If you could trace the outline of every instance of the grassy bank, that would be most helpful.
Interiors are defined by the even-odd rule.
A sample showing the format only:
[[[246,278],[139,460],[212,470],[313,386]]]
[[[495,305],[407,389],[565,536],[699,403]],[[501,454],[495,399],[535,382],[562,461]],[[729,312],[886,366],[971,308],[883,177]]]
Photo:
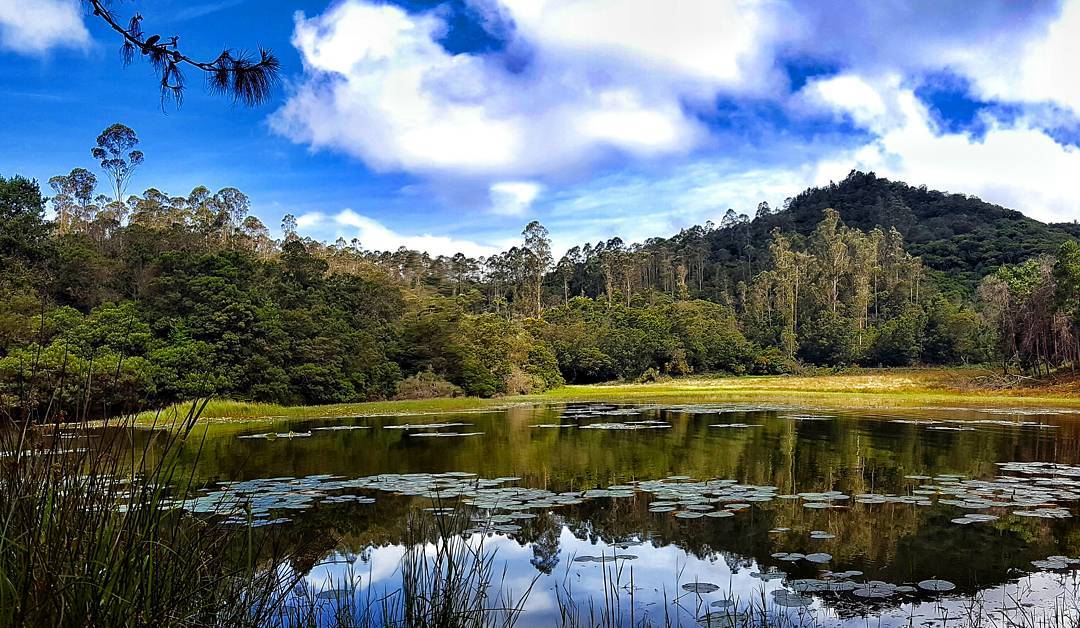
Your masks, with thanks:
[[[460,412],[502,407],[531,400],[540,400],[543,396],[488,399],[469,397],[441,398],[422,400],[383,401],[307,406],[284,406],[272,404],[215,399],[207,403],[200,420],[214,423],[273,421],[301,418],[337,418],[359,416],[394,415],[417,415],[450,412]],[[173,405],[159,412],[143,412],[136,417],[136,422],[143,426],[155,425],[169,427],[191,409],[191,402]]]
[[[495,409],[524,404],[584,401],[619,403],[767,402],[806,406],[845,408],[873,408],[931,406],[1023,406],[1080,407],[1080,383],[1073,377],[1001,389],[988,385],[993,372],[979,369],[876,369],[837,374],[819,374],[792,376],[692,377],[642,384],[572,385],[535,395],[482,399],[469,397],[356,403],[315,406],[288,406],[220,400],[210,401],[202,413],[202,420],[215,423],[276,421],[298,418],[331,418],[382,415],[418,415]],[[160,414],[144,413],[137,418],[141,425],[167,425],[190,410],[190,403],[168,408]]]
[[[1029,406],[1080,407],[1080,388],[1076,379],[1071,378],[1000,388],[997,374],[984,369],[863,369],[845,373],[790,376],[692,377],[648,384],[610,384],[590,386],[567,386],[543,395],[550,400],[652,402],[690,401],[695,402],[769,402],[844,408],[936,406]]]

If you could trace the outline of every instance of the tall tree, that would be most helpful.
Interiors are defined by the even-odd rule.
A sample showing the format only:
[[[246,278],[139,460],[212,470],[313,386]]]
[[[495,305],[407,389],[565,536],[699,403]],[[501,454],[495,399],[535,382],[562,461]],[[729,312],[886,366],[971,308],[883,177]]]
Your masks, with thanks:
[[[524,237],[524,247],[528,254],[527,266],[531,281],[531,289],[535,315],[539,316],[542,312],[542,290],[543,280],[552,262],[551,244],[548,231],[542,224],[534,220],[527,225],[522,233]]]
[[[818,263],[819,280],[825,296],[826,304],[832,314],[837,314],[840,298],[840,287],[850,262],[848,247],[844,240],[839,215],[834,209],[829,208],[824,211],[824,218],[811,235],[812,248]]]
[[[298,225],[297,220],[291,212],[283,216],[281,223],[281,229],[286,241],[292,241],[298,239],[297,231]]]
[[[89,215],[89,210],[97,183],[96,176],[91,172],[83,168],[73,168],[68,175],[59,175],[51,178],[48,183],[56,194],[52,200],[57,213],[58,229],[60,233],[68,232],[75,217],[87,221],[92,219]]]
[[[140,142],[134,130],[127,126],[116,122],[103,131],[96,139],[96,146],[91,149],[93,157],[99,160],[101,167],[112,181],[114,194],[113,202],[120,203],[134,170],[144,162],[144,153],[136,148]]]

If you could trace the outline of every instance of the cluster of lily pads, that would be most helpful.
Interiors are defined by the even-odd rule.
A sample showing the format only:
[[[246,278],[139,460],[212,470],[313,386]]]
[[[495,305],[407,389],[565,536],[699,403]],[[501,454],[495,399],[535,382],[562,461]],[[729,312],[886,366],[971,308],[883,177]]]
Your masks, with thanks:
[[[410,437],[459,437],[483,435],[485,432],[449,432],[429,431],[448,428],[469,426],[473,424],[457,422],[444,422],[442,423],[414,424],[400,424],[383,426],[382,429],[399,430],[406,431]],[[264,439],[268,440],[302,438],[309,437],[316,431],[347,431],[372,429],[371,426],[361,425],[334,425],[330,426],[314,427],[305,432],[295,432],[291,431],[282,433],[269,432],[236,436],[240,439]]]
[[[805,554],[794,552],[790,553],[786,552],[778,552],[771,555],[781,561],[794,562],[804,560],[813,563],[823,564],[832,560],[832,555],[820,552],[817,553]]]
[[[484,434],[484,432],[417,432],[408,434],[413,437],[434,437],[439,438],[452,437],[456,437],[479,436]]]
[[[546,423],[531,425],[532,428],[573,428],[595,430],[627,431],[634,430],[665,429],[672,427],[669,422],[657,420],[646,419],[633,421],[599,421],[592,423]],[[637,416],[648,410],[655,410],[664,409],[660,406],[644,406],[624,407],[591,405],[589,406],[570,406],[563,411],[560,418],[576,421],[591,419],[601,419],[606,417]]]
[[[271,516],[281,510],[304,510],[319,504],[352,503],[369,504],[375,501],[374,497],[343,493],[347,491],[376,491],[408,496],[426,497],[438,502],[460,499],[465,504],[478,509],[473,521],[478,524],[465,532],[516,532],[521,527],[513,522],[535,518],[529,510],[545,511],[557,507],[580,504],[585,500],[602,497],[631,497],[635,494],[632,486],[555,493],[547,490],[505,485],[520,479],[516,477],[478,478],[476,474],[463,472],[387,474],[350,479],[329,475],[311,475],[299,478],[280,477],[221,483],[218,489],[194,498],[174,500],[167,505],[202,514],[225,516],[224,522],[257,526],[287,522],[287,518]],[[438,507],[427,509],[442,514],[452,512],[453,508]]]
[[[1057,425],[1037,421],[984,419],[891,419],[891,423],[920,425],[927,426],[931,429],[945,430],[958,429],[973,431],[972,425],[982,426],[1027,427],[1039,429],[1056,429]]]
[[[791,410],[791,406],[777,404],[734,403],[726,403],[722,404],[669,406],[664,409],[673,412],[691,414],[718,414],[760,412],[782,412]]]
[[[298,432],[288,431],[290,432],[278,433],[273,432],[242,435],[236,437],[240,439],[266,439],[270,440],[279,439],[303,438],[312,436],[312,431],[302,432]]]
[[[612,422],[603,422],[581,425],[579,429],[614,430],[630,430],[653,429],[661,429],[670,428],[671,424],[662,421],[646,420],[640,421]]]
[[[415,430],[426,430],[468,426],[473,424],[460,422],[436,422],[438,423],[416,424],[409,424],[411,423],[389,425],[383,426],[383,429],[400,430],[404,430],[408,431]]]
[[[611,430],[664,429],[672,427],[665,420],[647,419],[640,420],[601,420],[595,423],[544,423],[528,426],[534,428],[569,428]],[[577,420],[615,416],[637,416],[649,410],[661,410],[662,406],[656,405],[621,407],[613,405],[586,405],[582,406],[569,406],[559,418]]]
[[[772,501],[776,497],[777,487],[739,484],[736,480],[719,479],[702,482],[694,481],[687,476],[671,476],[661,480],[636,482],[626,487],[648,493],[654,498],[649,504],[649,511],[653,513],[674,513],[675,517],[682,519],[695,519],[703,517],[718,518],[732,517],[737,512],[751,508],[752,503]]]
[[[960,406],[919,406],[910,408],[914,410],[927,411],[956,411],[997,415],[1028,416],[1067,415],[1077,413],[1074,409],[1063,408],[1021,407],[1010,408],[1006,407],[985,407],[981,408]]]
[[[719,405],[700,405],[678,406],[648,405],[624,407],[600,405],[570,406],[563,411],[560,418],[576,421],[591,419],[602,419],[606,417],[637,416],[650,411],[661,411],[673,413],[701,415],[716,415],[753,412],[781,412],[791,409],[786,406],[762,404],[723,404]],[[529,426],[535,428],[572,428],[606,430],[623,430],[662,429],[671,427],[669,422],[658,420],[640,420],[638,421],[601,421],[594,423],[542,423]],[[785,414],[779,418],[797,421],[818,421],[831,420],[830,416],[798,414]],[[710,424],[710,428],[742,428],[756,427],[760,425],[741,423]]]
[[[933,483],[920,485],[912,491],[913,495],[927,497],[936,496],[938,503],[955,506],[966,510],[1011,509],[1013,515],[1025,517],[1052,518],[1066,518],[1072,516],[1069,510],[1056,504],[1080,500],[1080,467],[1042,463],[1006,462],[997,464],[1002,472],[1017,473],[1021,475],[1001,475],[989,480],[965,480],[957,476],[939,476],[932,478],[920,475],[906,476],[911,480],[924,481],[932,479]],[[995,521],[998,517],[993,515],[967,514],[952,521],[961,524]]]
[[[902,504],[929,506],[936,502],[972,511],[951,521],[963,525],[996,521],[1001,515],[973,512],[1007,508],[1017,517],[1070,518],[1072,513],[1059,503],[1080,501],[1080,467],[1043,463],[999,462],[1003,474],[989,480],[968,480],[956,475],[907,475],[908,480],[921,482],[906,495],[866,493],[851,496],[838,491],[780,494],[775,486],[742,484],[730,479],[697,481],[687,476],[670,476],[661,480],[637,481],[600,488],[562,493],[504,485],[519,478],[482,479],[465,472],[429,474],[387,474],[351,479],[327,475],[313,475],[300,478],[274,478],[222,483],[218,489],[195,498],[175,502],[176,506],[198,513],[226,514],[228,522],[261,525],[282,520],[269,517],[275,511],[305,509],[319,503],[370,503],[373,498],[338,494],[347,491],[379,491],[444,499],[464,498],[462,502],[484,511],[480,516],[495,531],[507,532],[528,510],[553,508],[598,498],[630,498],[641,492],[651,496],[647,510],[656,514],[671,513],[677,519],[728,518],[759,504],[780,500],[798,500],[806,509],[827,509],[845,505],[850,501],[861,505]],[[795,554],[786,554],[783,560],[799,560],[821,554]],[[814,530],[810,539],[833,539],[829,532]],[[443,435],[466,436],[477,433],[436,433],[420,432],[415,435]],[[398,427],[419,429],[460,424],[433,424]],[[772,532],[787,531],[779,527]]]
[[[844,572],[824,572],[821,579],[799,579],[787,581],[786,585],[797,593],[849,593],[856,597],[867,599],[881,599],[903,594],[914,594],[919,590],[935,593],[943,593],[955,589],[955,584],[946,580],[932,579],[921,581],[915,586],[903,584],[899,585],[879,580],[873,580],[858,582],[853,579],[864,574],[855,570]]]
[[[788,420],[797,421],[826,421],[831,420],[835,417],[822,415],[798,414],[787,414],[781,415],[777,418]]]
[[[1038,568],[1046,570],[1055,570],[1074,569],[1080,566],[1080,558],[1069,557],[1060,555],[1049,556],[1045,559],[1031,561],[1032,565]]]
[[[769,591],[773,602],[777,606],[790,608],[810,606],[814,601],[813,594],[847,594],[864,599],[883,599],[901,595],[913,595],[921,591],[931,594],[946,593],[955,589],[956,585],[950,581],[938,579],[922,580],[915,585],[907,584],[899,585],[878,580],[856,581],[864,573],[856,570],[839,572],[821,571],[821,577],[785,580],[782,587]],[[720,591],[720,587],[714,583],[696,581],[681,585],[683,590],[700,598]],[[726,608],[737,606],[737,602],[728,596],[709,602],[710,608]],[[753,574],[764,580],[786,577],[782,572],[771,572],[767,574]]]

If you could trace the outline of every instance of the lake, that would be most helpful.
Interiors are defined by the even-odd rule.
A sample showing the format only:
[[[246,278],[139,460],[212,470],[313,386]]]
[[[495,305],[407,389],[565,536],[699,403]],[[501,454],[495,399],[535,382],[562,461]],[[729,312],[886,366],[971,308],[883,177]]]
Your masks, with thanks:
[[[253,525],[281,537],[296,550],[291,568],[303,572],[309,590],[297,594],[297,603],[354,604],[368,608],[402,586],[402,556],[436,557],[440,546],[472,549],[490,570],[489,605],[521,606],[518,626],[666,624],[729,625],[748,608],[778,624],[857,625],[959,625],[1007,618],[1029,626],[1050,617],[1075,617],[1080,530],[1072,513],[1080,498],[1080,416],[1066,410],[941,408],[843,411],[740,404],[642,406],[570,404],[518,407],[497,411],[212,426],[204,439],[190,437],[183,455],[206,492],[183,505],[227,525]]]

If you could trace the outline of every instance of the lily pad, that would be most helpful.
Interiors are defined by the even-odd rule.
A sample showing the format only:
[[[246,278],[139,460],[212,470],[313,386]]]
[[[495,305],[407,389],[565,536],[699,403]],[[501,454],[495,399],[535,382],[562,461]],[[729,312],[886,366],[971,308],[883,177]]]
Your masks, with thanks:
[[[924,590],[934,592],[945,592],[950,591],[956,588],[956,585],[950,581],[937,579],[929,579],[918,582],[918,587]]]
[[[690,583],[682,584],[682,589],[688,592],[698,594],[708,594],[717,591],[720,587],[716,584],[705,582],[694,582]]]

